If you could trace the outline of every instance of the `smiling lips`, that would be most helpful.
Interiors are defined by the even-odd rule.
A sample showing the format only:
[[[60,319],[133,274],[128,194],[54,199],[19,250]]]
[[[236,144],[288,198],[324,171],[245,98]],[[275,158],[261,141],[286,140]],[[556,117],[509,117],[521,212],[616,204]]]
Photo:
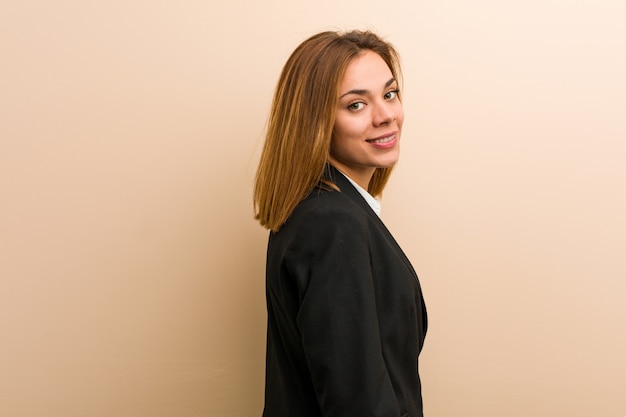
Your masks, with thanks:
[[[393,147],[397,142],[398,137],[397,136],[397,132],[390,133],[392,134],[373,139],[369,139],[365,141],[371,144],[375,147],[381,149],[387,149]]]

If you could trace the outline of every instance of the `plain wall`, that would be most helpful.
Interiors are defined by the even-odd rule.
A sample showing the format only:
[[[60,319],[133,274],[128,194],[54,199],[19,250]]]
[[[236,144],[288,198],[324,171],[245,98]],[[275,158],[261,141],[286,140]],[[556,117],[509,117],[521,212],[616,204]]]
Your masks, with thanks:
[[[620,0],[464,1],[291,1],[64,1],[0,0],[0,415],[14,417],[244,417],[261,415],[263,396],[265,333],[264,255],[267,233],[252,220],[251,190],[272,92],[282,65],[295,46],[311,34],[328,29],[372,28],[395,44],[402,55],[405,79],[404,96],[406,116],[401,161],[383,197],[383,218],[417,269],[429,306],[430,328],[421,359],[427,417],[620,417],[626,415],[626,67],[626,3]]]

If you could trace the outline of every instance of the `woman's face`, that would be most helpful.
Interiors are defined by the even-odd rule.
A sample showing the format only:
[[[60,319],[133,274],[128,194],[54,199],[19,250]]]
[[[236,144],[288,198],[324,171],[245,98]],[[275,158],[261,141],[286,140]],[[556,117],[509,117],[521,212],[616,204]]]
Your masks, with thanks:
[[[336,117],[330,149],[330,162],[362,187],[366,189],[376,168],[392,167],[397,161],[399,156],[399,143],[404,114],[398,95],[398,82],[393,76],[388,66],[378,54],[368,50],[352,60],[349,64],[339,85],[339,95],[336,113]]]

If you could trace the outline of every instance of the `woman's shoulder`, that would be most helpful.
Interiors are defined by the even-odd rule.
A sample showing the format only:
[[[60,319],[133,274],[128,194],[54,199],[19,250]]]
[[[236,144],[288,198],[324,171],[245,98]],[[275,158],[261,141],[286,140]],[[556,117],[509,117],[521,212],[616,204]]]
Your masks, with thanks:
[[[338,227],[342,228],[359,227],[359,228],[366,227],[367,220],[366,211],[349,197],[340,191],[316,188],[302,201],[298,205],[287,220],[283,228],[299,228],[303,225],[307,225],[313,227]]]
[[[354,200],[344,193],[338,190],[321,188],[316,188],[297,206],[295,211],[301,211],[305,213],[315,212],[320,215],[347,213],[354,215],[364,214],[363,209]]]

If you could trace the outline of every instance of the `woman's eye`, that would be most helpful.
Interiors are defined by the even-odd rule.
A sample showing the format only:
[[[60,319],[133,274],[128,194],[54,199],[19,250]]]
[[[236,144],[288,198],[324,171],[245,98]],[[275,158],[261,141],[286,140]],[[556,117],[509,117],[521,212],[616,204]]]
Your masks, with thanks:
[[[351,110],[355,111],[360,110],[365,106],[365,103],[361,102],[356,102],[348,105],[348,109]]]
[[[398,96],[399,90],[395,89],[397,90],[394,90],[390,91],[385,94],[385,99],[390,100],[394,99]]]

